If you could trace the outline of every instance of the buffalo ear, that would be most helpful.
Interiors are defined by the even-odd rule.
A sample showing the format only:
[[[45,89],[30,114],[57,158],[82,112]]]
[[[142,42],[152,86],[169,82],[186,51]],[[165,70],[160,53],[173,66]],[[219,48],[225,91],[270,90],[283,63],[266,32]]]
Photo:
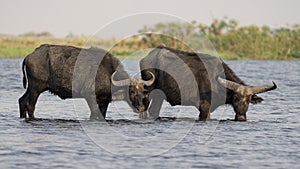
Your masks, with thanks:
[[[252,95],[250,99],[250,103],[255,104],[260,103],[264,100],[262,98],[256,95]]]

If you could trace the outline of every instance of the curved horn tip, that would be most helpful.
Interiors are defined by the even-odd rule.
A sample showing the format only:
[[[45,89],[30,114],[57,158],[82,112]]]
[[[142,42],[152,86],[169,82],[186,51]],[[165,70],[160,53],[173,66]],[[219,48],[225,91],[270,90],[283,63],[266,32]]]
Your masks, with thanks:
[[[151,71],[147,71],[150,75],[151,73],[151,75],[153,79],[154,75]]]
[[[148,81],[144,81],[144,83],[146,86],[150,86],[154,83],[155,79],[156,79],[154,74],[150,71],[146,71],[153,77],[149,80]]]
[[[273,85],[273,89],[276,89],[277,87],[276,83],[273,81],[272,80]]]

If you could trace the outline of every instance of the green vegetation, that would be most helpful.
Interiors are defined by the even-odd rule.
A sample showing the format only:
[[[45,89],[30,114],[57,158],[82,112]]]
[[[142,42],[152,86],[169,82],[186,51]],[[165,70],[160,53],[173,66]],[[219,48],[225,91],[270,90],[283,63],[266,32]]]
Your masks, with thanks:
[[[81,47],[87,47],[91,46],[103,48],[120,58],[130,57],[131,58],[138,58],[144,56],[148,49],[161,45],[188,51],[192,51],[208,53],[214,55],[219,55],[224,59],[269,59],[288,60],[300,59],[300,25],[295,25],[277,29],[272,29],[266,26],[261,27],[252,25],[250,26],[238,26],[238,22],[224,17],[222,20],[215,19],[210,25],[204,25],[194,21],[190,24],[174,22],[166,23],[159,23],[151,27],[146,26],[138,32],[141,34],[125,39],[121,40],[113,38],[109,39],[95,38],[90,39],[84,36],[75,36],[71,34],[64,38],[55,38],[48,32],[43,32],[37,33],[31,32],[18,36],[0,36],[0,58],[12,58],[23,57],[27,55],[40,45],[46,43],[52,44],[69,45]],[[213,52],[212,45],[218,53]],[[156,32],[155,34],[146,32]]]
[[[1,37],[0,38],[0,58],[15,58],[24,57],[30,53],[36,48],[42,44],[46,43],[53,44],[67,45],[82,46],[86,43],[86,38],[57,38],[51,37],[27,36],[20,36],[16,37],[12,36],[3,36]]]
[[[139,32],[158,32],[163,34],[167,34],[171,36],[184,41],[188,38],[188,46],[200,53],[204,48],[204,51],[211,48],[203,38],[203,33],[208,38],[221,57],[225,59],[271,59],[284,60],[291,59],[289,60],[300,59],[300,25],[293,25],[293,26],[276,29],[272,29],[266,26],[259,27],[254,25],[238,27],[238,22],[234,20],[231,20],[225,17],[221,20],[216,19],[208,26],[194,21],[190,24],[176,23],[173,22],[169,23],[161,23],[157,24],[152,27],[145,27]],[[187,47],[181,47],[187,45],[182,43],[174,43],[170,45],[170,41],[164,40],[158,40],[160,44],[165,44],[168,46],[175,47],[180,49],[184,49]],[[144,42],[149,42],[148,46],[152,46],[153,42],[156,46],[157,39],[149,36],[144,36]]]

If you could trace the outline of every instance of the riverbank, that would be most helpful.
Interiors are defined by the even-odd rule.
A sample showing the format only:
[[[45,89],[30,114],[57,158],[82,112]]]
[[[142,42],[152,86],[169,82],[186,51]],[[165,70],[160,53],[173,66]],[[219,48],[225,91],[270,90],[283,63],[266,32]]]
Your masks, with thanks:
[[[147,49],[147,45],[136,45],[142,43],[138,40],[133,38],[121,41],[118,39],[112,38],[108,39],[94,38],[91,40],[85,36],[81,36],[61,38],[51,37],[31,37],[9,36],[2,36],[0,39],[0,58],[22,58],[33,52],[35,48],[39,47],[41,44],[45,44],[68,45],[79,47],[90,47],[91,45],[95,47],[103,48],[110,51],[114,55],[120,59],[129,58],[127,57],[138,59],[144,56],[140,51],[146,51],[142,49]],[[300,57],[282,56],[278,57],[271,54],[257,56],[257,54],[253,55],[245,55],[217,49],[216,47],[217,52],[222,59],[229,60],[299,60]],[[86,43],[89,42],[89,44]],[[138,47],[141,46],[141,48]]]

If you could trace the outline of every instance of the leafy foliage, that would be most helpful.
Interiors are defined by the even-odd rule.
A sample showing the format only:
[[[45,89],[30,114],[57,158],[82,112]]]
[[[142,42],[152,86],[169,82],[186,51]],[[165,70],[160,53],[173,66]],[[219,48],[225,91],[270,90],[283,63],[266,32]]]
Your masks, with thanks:
[[[199,23],[193,22],[189,25],[181,23],[160,23],[150,28],[146,27],[139,32],[145,32],[149,31],[166,33],[170,32],[173,36],[183,40],[189,38],[193,49],[197,46],[204,49],[207,48],[198,40],[205,34],[222,58],[229,59],[300,59],[300,25],[295,25],[288,27],[276,29],[272,29],[267,26],[258,27],[254,25],[238,27],[238,22],[234,20],[231,20],[225,17],[221,20],[216,19],[208,26]],[[147,41],[156,41],[156,40],[148,37]],[[172,47],[181,48],[173,45]],[[162,44],[165,44],[169,45],[166,42]]]

